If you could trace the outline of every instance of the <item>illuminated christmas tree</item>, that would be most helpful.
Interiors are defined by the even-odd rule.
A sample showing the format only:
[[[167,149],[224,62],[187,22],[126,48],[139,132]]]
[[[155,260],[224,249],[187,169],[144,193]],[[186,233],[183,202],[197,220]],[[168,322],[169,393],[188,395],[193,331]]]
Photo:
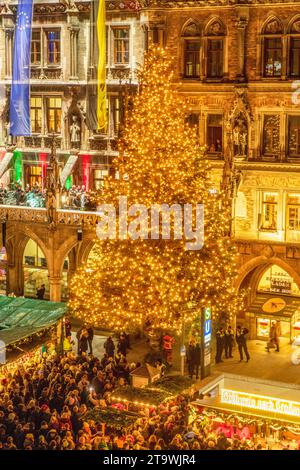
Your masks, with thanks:
[[[144,205],[128,216],[127,223],[119,210],[116,215],[116,238],[113,230],[106,230],[114,239],[98,240],[86,265],[80,268],[72,280],[70,307],[73,315],[102,327],[118,330],[140,327],[146,324],[154,328],[174,329],[179,332],[184,321],[190,320],[196,309],[211,305],[215,317],[225,312],[229,316],[234,315],[239,305],[239,298],[232,287],[232,282],[235,275],[235,250],[228,235],[231,222],[230,205],[225,204],[225,192],[216,190],[211,177],[211,170],[205,158],[205,149],[199,147],[196,130],[189,127],[186,120],[189,109],[174,87],[172,80],[172,64],[166,51],[159,48],[154,48],[146,55],[144,66],[139,75],[139,89],[127,118],[123,137],[119,146],[120,154],[115,163],[118,178],[108,178],[101,203],[112,204],[118,208],[120,203],[120,196],[127,198],[127,206],[134,204]],[[188,249],[188,243],[192,243],[193,236],[186,232],[179,240],[179,222],[184,220],[184,204],[193,207],[193,227],[197,229],[196,205],[204,204],[204,246],[200,249]],[[162,204],[177,205],[170,217],[170,239],[164,239],[167,235],[167,227],[160,223],[153,228],[153,206]],[[130,236],[124,234],[124,227],[129,227]],[[132,234],[144,236],[133,240]],[[119,232],[125,239],[120,239]]]

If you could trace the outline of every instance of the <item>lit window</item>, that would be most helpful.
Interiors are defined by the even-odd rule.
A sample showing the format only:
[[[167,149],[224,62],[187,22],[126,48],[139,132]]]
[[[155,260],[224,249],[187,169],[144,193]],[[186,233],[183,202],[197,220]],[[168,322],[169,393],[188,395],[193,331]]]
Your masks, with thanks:
[[[184,76],[187,78],[200,78],[200,40],[185,40],[185,48],[184,59],[185,63]]]
[[[114,28],[113,30],[114,46],[114,63],[117,64],[128,64],[129,62],[129,28]]]
[[[104,180],[106,176],[107,177],[109,173],[108,169],[95,169],[94,172],[94,188],[95,190],[99,190],[103,188],[104,184]]]
[[[289,116],[288,123],[288,153],[289,157],[300,157],[300,116]]]
[[[266,230],[273,230],[271,231],[277,230],[278,197],[278,193],[263,193],[262,208],[262,212],[261,229]]]
[[[265,49],[264,53],[265,55],[265,60],[264,73],[265,77],[281,77],[282,61],[282,43],[281,38],[265,38]]]
[[[40,65],[41,63],[41,31],[34,31],[33,29],[32,33],[31,44],[31,64],[34,65]]]
[[[294,194],[290,194],[289,196],[288,194],[287,205],[287,228],[290,230],[299,231],[300,229],[300,195]]]
[[[40,97],[31,97],[30,102],[30,113],[31,125],[31,129],[33,133],[41,133],[42,129],[42,98]]]
[[[280,77],[282,72],[282,39],[283,29],[281,23],[275,18],[271,18],[266,25],[263,32],[265,36],[263,40],[263,77]]]
[[[217,153],[222,151],[222,138],[223,134],[222,119],[222,115],[212,114],[208,115],[207,124],[207,144],[209,153]]]
[[[50,97],[52,98],[47,98],[47,129],[49,133],[53,132],[56,133],[60,133],[61,131],[61,120],[62,112],[61,108],[62,106],[62,102],[61,98],[57,97]]]
[[[47,31],[46,33],[47,45],[47,63],[50,65],[56,65],[60,64],[60,33],[59,29],[54,31]]]
[[[263,141],[263,151],[264,155],[278,155],[280,151],[280,119],[279,115],[275,115],[269,116],[265,115],[264,118]]]

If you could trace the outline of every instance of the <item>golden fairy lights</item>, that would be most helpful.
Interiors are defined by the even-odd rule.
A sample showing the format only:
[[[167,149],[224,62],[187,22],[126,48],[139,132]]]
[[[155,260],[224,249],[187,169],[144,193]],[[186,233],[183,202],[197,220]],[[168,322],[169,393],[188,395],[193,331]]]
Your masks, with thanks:
[[[71,299],[69,304],[73,315],[102,327],[118,330],[140,327],[146,323],[151,326],[180,331],[184,321],[194,315],[186,306],[191,299],[196,307],[213,305],[214,316],[226,312],[229,317],[235,314],[241,302],[231,284],[235,275],[235,249],[228,236],[231,218],[230,207],[225,200],[225,193],[212,191],[211,170],[205,158],[205,149],[199,147],[196,132],[186,124],[187,106],[174,88],[172,81],[172,64],[166,51],[156,47],[146,55],[144,67],[139,74],[139,91],[134,99],[132,112],[127,115],[124,135],[119,147],[120,154],[115,163],[119,179],[108,178],[105,183],[105,189],[101,203],[113,203],[117,208],[119,195],[128,197],[128,206],[135,203],[142,204],[149,208],[154,204],[196,204],[203,203],[205,207],[205,243],[203,249],[196,251],[186,251],[185,240],[117,240],[97,241],[87,263],[77,271],[71,283]]]

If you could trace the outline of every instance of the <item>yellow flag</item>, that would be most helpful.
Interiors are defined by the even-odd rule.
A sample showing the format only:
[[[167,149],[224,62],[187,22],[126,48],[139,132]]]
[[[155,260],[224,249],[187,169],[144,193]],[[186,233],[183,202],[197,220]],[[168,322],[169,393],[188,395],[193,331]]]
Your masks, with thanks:
[[[105,14],[105,0],[99,0],[99,5],[97,19],[97,26],[98,48],[99,52],[98,63],[97,90],[97,118],[98,130],[105,132],[107,125],[106,97],[106,37]]]

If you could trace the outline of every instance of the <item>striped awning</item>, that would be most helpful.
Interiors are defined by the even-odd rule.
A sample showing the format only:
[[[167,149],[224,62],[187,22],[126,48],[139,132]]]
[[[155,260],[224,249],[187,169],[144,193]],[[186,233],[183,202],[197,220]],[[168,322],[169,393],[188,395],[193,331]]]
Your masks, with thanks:
[[[0,163],[0,178],[1,178],[7,169],[13,157],[13,153],[11,152],[7,152],[3,158]]]
[[[67,179],[70,174],[71,174],[74,167],[78,159],[78,155],[70,155],[61,173],[60,180],[62,188],[64,187]]]

